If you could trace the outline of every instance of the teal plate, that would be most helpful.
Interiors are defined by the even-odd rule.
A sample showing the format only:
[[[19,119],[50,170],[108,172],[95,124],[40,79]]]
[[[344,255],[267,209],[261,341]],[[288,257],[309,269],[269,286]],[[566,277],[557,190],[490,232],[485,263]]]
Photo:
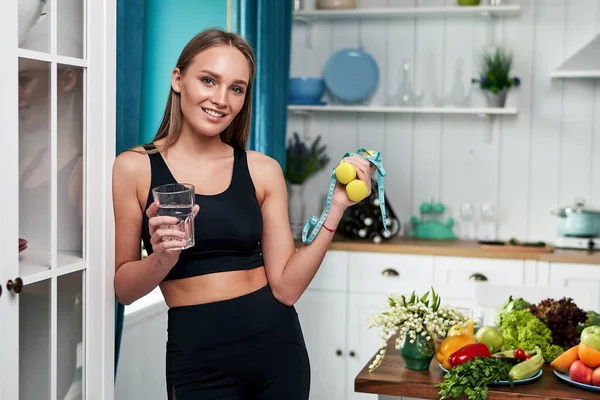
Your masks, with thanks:
[[[600,392],[600,386],[594,386],[577,382],[574,381],[570,379],[569,375],[561,373],[555,370],[554,369],[554,374],[560,379],[565,381],[574,386],[587,390],[591,391]]]
[[[513,381],[513,385],[515,385],[527,383],[533,381],[537,379],[542,375],[543,371],[539,370],[535,375],[529,378],[524,379],[516,380]],[[501,380],[503,381],[494,382],[490,382],[489,385],[492,386],[510,386],[510,382],[507,380]],[[444,368],[441,364],[438,364],[441,369],[446,372],[450,372],[448,370]]]

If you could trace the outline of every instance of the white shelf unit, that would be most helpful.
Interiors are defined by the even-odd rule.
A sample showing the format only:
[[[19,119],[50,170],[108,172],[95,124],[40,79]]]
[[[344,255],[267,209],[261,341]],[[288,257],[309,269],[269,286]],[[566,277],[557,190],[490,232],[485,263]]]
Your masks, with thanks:
[[[489,6],[485,5],[475,6],[410,7],[366,8],[360,8],[344,10],[320,10],[312,9],[295,11],[293,15],[294,21],[308,25],[306,44],[307,48],[311,48],[314,41],[312,23],[318,21],[327,21],[334,23],[338,21],[374,19],[392,19],[427,18],[462,17],[469,16],[485,18],[491,20],[497,17],[515,17],[521,15],[521,7],[517,4],[504,4],[506,5]],[[490,122],[489,126],[482,135],[484,142],[489,143],[494,135],[499,134],[498,116],[518,115],[517,108],[497,108],[475,107],[460,108],[448,107],[417,107],[328,105],[324,106],[316,105],[288,105],[288,112],[297,115],[303,115],[307,126],[306,119],[316,112],[390,113],[445,115],[474,115],[488,118]],[[490,37],[493,38],[494,29],[490,27]]]
[[[476,16],[489,17],[515,16],[520,14],[521,10],[520,5],[509,5],[487,6],[457,6],[435,7],[415,7],[393,8],[373,8],[342,10],[303,10],[294,12],[294,19],[298,21],[310,22],[315,20],[334,19],[344,19],[353,18],[357,19],[374,18],[397,18],[463,16],[474,15]]]
[[[378,113],[394,113],[417,114],[476,115],[486,116],[489,115],[518,115],[518,110],[514,108],[477,108],[433,107],[408,107],[386,106],[372,106],[360,105],[356,106],[352,105],[288,105],[288,111],[295,113],[330,112]]]
[[[596,79],[600,78],[600,35],[597,35],[579,50],[572,55],[551,73],[551,78],[566,78],[589,79]]]

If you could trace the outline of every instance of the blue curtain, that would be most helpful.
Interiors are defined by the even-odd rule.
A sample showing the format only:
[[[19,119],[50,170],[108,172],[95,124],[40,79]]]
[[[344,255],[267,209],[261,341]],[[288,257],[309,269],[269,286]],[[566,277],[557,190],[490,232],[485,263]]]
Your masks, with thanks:
[[[117,0],[117,73],[116,116],[117,154],[140,143],[140,121],[143,53],[143,44],[145,20],[145,0]]]
[[[116,143],[117,155],[124,150],[139,144],[141,92],[142,76],[143,45],[145,0],[117,0],[117,49],[116,62],[117,66],[116,75],[117,80],[116,97]],[[115,302],[115,357],[114,373],[116,378],[124,317],[124,305]]]
[[[266,154],[276,159],[285,169],[288,88],[290,61],[292,26],[292,1],[270,0],[238,0],[233,3],[232,18],[232,30],[240,34],[251,43],[256,53],[257,61],[257,72],[253,90],[253,108],[252,125],[249,143],[249,148]]]

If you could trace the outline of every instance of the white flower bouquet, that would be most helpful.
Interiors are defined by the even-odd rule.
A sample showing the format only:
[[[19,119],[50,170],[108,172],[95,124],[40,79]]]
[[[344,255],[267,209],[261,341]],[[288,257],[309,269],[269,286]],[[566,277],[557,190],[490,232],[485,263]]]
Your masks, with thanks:
[[[441,306],[441,297],[432,289],[419,298],[414,291],[408,299],[403,295],[393,294],[388,295],[386,306],[383,311],[372,316],[367,328],[381,328],[380,334],[383,340],[380,350],[373,362],[369,367],[370,372],[374,370],[382,363],[385,354],[387,342],[393,335],[398,335],[394,345],[398,351],[407,338],[411,344],[415,342],[418,336],[424,337],[428,341],[432,341],[436,338],[441,340],[446,337],[450,328],[457,324],[466,327],[468,318],[460,312],[447,305]]]

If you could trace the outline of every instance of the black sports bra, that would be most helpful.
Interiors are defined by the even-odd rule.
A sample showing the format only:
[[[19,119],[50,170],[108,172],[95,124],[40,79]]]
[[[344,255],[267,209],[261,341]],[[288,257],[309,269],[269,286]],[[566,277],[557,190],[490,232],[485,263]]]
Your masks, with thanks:
[[[181,252],[179,260],[163,280],[172,280],[219,272],[254,269],[263,265],[261,242],[262,234],[262,214],[256,195],[255,188],[248,169],[246,151],[234,147],[234,164],[231,182],[227,190],[215,195],[204,195],[196,194],[195,199],[200,208],[194,220],[195,242],[194,246]],[[152,189],[160,185],[177,182],[160,153],[156,152],[149,154],[151,169],[151,182],[145,210],[153,203]],[[149,256],[153,252],[149,234],[148,217],[144,211],[142,225],[142,239]],[[146,150],[156,149],[153,143],[143,145]]]

